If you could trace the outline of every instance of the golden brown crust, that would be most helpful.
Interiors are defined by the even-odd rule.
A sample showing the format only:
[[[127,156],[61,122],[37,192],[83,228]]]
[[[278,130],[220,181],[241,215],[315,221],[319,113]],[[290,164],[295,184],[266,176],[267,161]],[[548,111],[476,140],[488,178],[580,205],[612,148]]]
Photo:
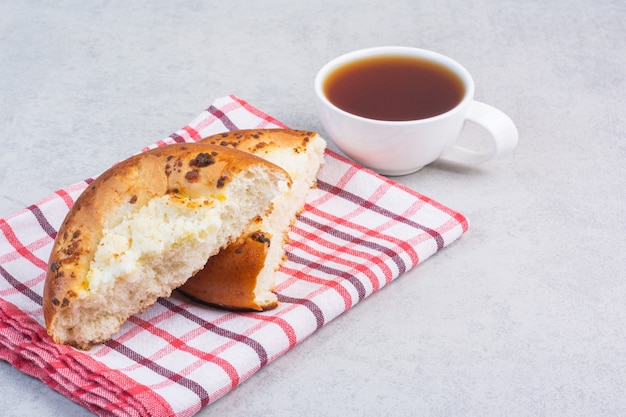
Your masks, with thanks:
[[[268,249],[253,239],[243,238],[236,243],[236,249],[229,247],[222,250],[210,259],[206,266],[181,287],[181,291],[191,298],[210,304],[237,310],[268,310],[274,308],[279,304],[275,300],[260,302],[255,299],[254,291],[260,271],[264,264]],[[288,129],[249,129],[245,130],[235,130],[218,134],[203,139],[198,143],[206,143],[244,151],[264,158],[269,154],[278,150],[287,150],[285,158],[306,152],[309,144],[314,137],[318,136],[316,132]],[[280,239],[287,240],[287,229],[282,236],[274,236],[273,240],[277,245]],[[238,251],[247,256],[245,267],[240,261],[244,258],[235,252]],[[291,222],[295,222],[295,215]],[[281,264],[285,258],[283,254]]]
[[[295,154],[305,152],[309,142],[318,133],[310,131],[289,129],[245,129],[243,130],[235,130],[218,134],[203,139],[198,143],[207,143],[241,150],[262,157],[273,149],[278,148],[292,149]]]
[[[179,290],[190,298],[200,302],[232,310],[248,310],[261,311],[276,307],[277,303],[261,305],[255,301],[255,290],[257,277],[264,265],[266,254],[270,244],[270,237],[259,230],[239,238],[239,239],[220,251],[219,256],[210,257],[204,268],[186,282]]]
[[[200,198],[219,193],[232,177],[245,168],[255,164],[268,165],[266,161],[243,152],[238,152],[205,143],[200,144],[188,143],[169,145],[139,154],[121,162],[102,174],[88,186],[73,205],[60,228],[50,256],[43,294],[43,306],[45,322],[50,334],[54,339],[54,331],[50,330],[58,312],[70,304],[88,289],[86,276],[107,223],[113,222],[127,205],[145,205],[152,198],[170,193],[184,195],[191,198]]]

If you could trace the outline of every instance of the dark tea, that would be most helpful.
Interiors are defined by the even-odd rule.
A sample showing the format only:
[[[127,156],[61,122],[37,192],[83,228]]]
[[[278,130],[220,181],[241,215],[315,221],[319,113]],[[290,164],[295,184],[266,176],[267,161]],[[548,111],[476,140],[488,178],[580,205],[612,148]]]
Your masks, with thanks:
[[[323,86],[324,93],[330,102],[344,111],[370,119],[393,121],[403,121],[423,119],[445,113],[460,103],[465,93],[464,83],[460,77],[444,65],[426,59],[403,56],[382,56],[361,59],[339,67],[329,74]]]

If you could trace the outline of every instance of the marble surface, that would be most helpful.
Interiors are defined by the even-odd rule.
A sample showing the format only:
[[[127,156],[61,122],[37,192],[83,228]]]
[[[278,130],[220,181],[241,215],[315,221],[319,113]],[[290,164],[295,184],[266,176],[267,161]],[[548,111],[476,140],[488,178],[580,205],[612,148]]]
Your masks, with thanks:
[[[520,1],[327,0],[209,1],[27,1],[0,1],[0,216],[8,215],[62,187],[91,176],[181,127],[217,97],[234,93],[291,126],[323,132],[314,109],[313,78],[317,69],[334,56],[359,48],[390,44],[422,47],[449,55],[464,64],[476,79],[476,98],[505,110],[517,123],[521,141],[514,155],[470,170],[435,164],[396,180],[464,213],[471,220],[470,230],[462,239],[329,324],[198,415],[261,416],[614,416],[626,414],[626,256],[626,119],[624,111],[626,55],[626,5],[622,0]],[[0,360],[0,414],[4,416],[89,415],[87,411]],[[465,141],[475,141],[481,132],[468,131]]]

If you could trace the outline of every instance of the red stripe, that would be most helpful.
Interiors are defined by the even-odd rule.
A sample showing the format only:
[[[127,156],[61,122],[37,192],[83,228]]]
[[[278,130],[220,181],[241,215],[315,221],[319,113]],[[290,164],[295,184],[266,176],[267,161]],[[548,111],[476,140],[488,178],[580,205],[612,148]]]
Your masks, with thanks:
[[[211,126],[218,119],[215,114],[213,114],[215,107],[211,106],[206,111],[206,116],[202,117],[199,123],[196,124],[195,129],[199,132],[203,131]],[[223,116],[236,109],[241,108],[237,103],[233,102],[229,102],[224,105],[220,106],[218,115]],[[232,128],[228,128],[229,130],[233,130]],[[209,136],[207,135],[200,135],[203,136]]]
[[[288,349],[290,349],[296,345],[298,341],[295,331],[292,325],[278,315],[269,315],[253,313],[247,313],[246,317],[254,318],[263,322],[277,325],[280,328],[287,338],[288,342]],[[246,334],[250,334],[257,330],[257,326],[250,328]],[[277,314],[284,314],[284,312],[280,312]]]
[[[301,258],[292,254],[288,254],[289,261],[297,265],[304,265],[306,268],[298,269],[292,269],[286,264],[280,269],[287,274],[292,276],[296,279],[315,284],[319,286],[319,291],[324,291],[328,289],[334,290],[342,299],[344,304],[343,311],[349,309],[353,305],[351,293],[342,285],[345,281],[350,282],[356,290],[359,299],[365,296],[365,292],[360,281],[353,276],[349,276],[348,274],[338,270],[327,267],[317,262],[311,263],[309,259]],[[330,278],[319,278],[306,272],[311,269],[328,273]],[[309,293],[306,298],[312,298]]]
[[[446,245],[441,235],[435,230],[418,223],[411,219],[405,218],[385,208],[372,204],[368,201],[348,191],[318,180],[318,188],[360,205],[365,205],[369,210],[386,217],[392,219],[399,221],[416,229],[422,230],[429,234],[435,241],[437,245],[437,249],[440,250]],[[408,250],[414,250],[408,245],[403,245],[403,249]],[[342,220],[338,217],[334,217],[339,222]],[[308,210],[312,206],[307,206]]]
[[[43,270],[47,270],[47,262],[42,260],[31,252],[28,247],[24,246],[20,241],[9,224],[3,219],[0,219],[0,229],[3,233],[7,239],[8,243],[23,257],[29,261],[34,265]]]
[[[243,314],[211,312],[204,317],[199,309],[189,309],[187,304],[180,305],[173,299],[160,299],[156,306],[143,316],[134,316],[109,345],[98,346],[88,355],[51,342],[40,325],[36,324],[42,333],[39,342],[18,325],[4,319],[0,320],[0,357],[4,354],[55,389],[97,413],[119,414],[135,412],[142,415],[174,414],[170,405],[154,392],[164,392],[180,416],[189,415],[230,390],[299,342],[306,332],[312,332],[418,263],[422,253],[425,258],[468,229],[468,221],[463,215],[388,179],[366,171],[341,156],[327,149],[327,164],[338,162],[333,169],[321,172],[317,190],[313,191],[306,210],[293,228],[287,261],[281,270],[281,281],[276,288],[281,306],[272,312]],[[36,257],[55,235],[54,225],[64,205],[71,208],[78,193],[94,180],[89,180],[58,191],[50,197],[20,213],[18,222],[0,222],[0,230],[8,229],[10,246],[2,243],[0,293],[24,301],[19,314],[43,319],[40,306],[35,311],[20,293],[41,306],[40,295],[32,287],[40,284],[45,274],[35,272],[46,264]],[[242,127],[286,126],[277,120],[235,96],[217,102],[187,126],[157,144],[200,139],[205,133]],[[200,380],[193,374],[209,361],[224,372],[223,382]],[[420,224],[416,215],[423,208],[445,214],[437,225]],[[154,382],[149,386],[137,383],[127,376],[141,374],[143,367],[154,372]],[[191,358],[177,367],[170,366],[171,352],[186,352]],[[192,323],[183,335],[171,329],[173,315],[180,323],[183,318]],[[141,348],[143,342],[159,344],[156,352],[148,354]],[[242,345],[246,355],[232,362],[228,360]],[[281,339],[270,342],[262,338],[272,333]],[[188,400],[172,398],[170,392],[188,396]],[[400,236],[393,233],[399,224],[406,232]],[[18,261],[38,262],[37,269]],[[299,328],[293,317],[304,319]],[[399,204],[387,204],[397,195]],[[134,399],[134,393],[143,393],[143,399]],[[118,355],[124,355],[132,361],[130,365]],[[119,371],[108,369],[121,363]],[[19,268],[25,276],[14,276]]]
[[[374,172],[358,166],[354,162],[327,148],[326,153],[326,157],[332,158],[356,168],[368,172],[375,177],[380,180],[388,183],[395,188],[401,190],[417,199],[434,207],[455,218],[459,222],[462,227],[463,232],[467,231],[469,227],[469,221],[463,214],[452,209],[439,202],[412,189],[400,183],[398,183],[387,177],[382,176]]]
[[[249,338],[244,335],[228,330],[228,329],[217,326],[215,322],[209,322],[178,305],[174,304],[171,300],[161,298],[158,302],[172,311],[212,332],[224,337],[232,339],[246,344],[255,351],[262,367],[267,363],[268,359],[267,353],[264,347],[257,341]]]
[[[202,139],[202,138],[196,130],[189,126],[185,126],[183,129],[184,131],[188,133],[189,137],[195,141]]]
[[[68,208],[71,208],[74,203],[74,199],[64,190],[58,190],[57,189],[56,194],[60,196],[63,201],[64,201]]]
[[[268,122],[282,128],[287,128],[287,126],[278,120],[271,116],[263,112],[257,108],[251,105],[245,101],[231,94],[230,98],[237,102],[250,113],[262,119],[267,123],[256,126],[258,127],[268,126],[267,125]]]
[[[200,360],[213,363],[222,369],[229,376],[232,389],[239,384],[239,375],[237,369],[229,362],[210,352],[206,352],[191,346],[185,341],[180,338],[175,336],[161,328],[135,315],[130,317],[129,320],[140,328],[149,332],[167,343],[165,347],[154,353],[151,357],[160,357],[165,351],[178,350],[187,352]],[[137,352],[133,351],[126,347],[124,354],[135,362],[152,370],[165,377],[172,382],[180,384],[196,393],[201,401],[209,403],[209,395],[202,387],[188,386],[190,382],[193,386],[193,381],[188,380],[185,376],[185,368],[177,374],[173,374],[170,370],[162,367],[155,361],[149,357],[144,357]],[[117,341],[107,342],[107,346],[115,350],[120,351],[122,344]],[[196,367],[192,367],[189,371],[193,371]]]
[[[149,369],[158,375],[165,377],[166,379],[187,389],[195,393],[200,402],[201,407],[206,406],[210,401],[209,395],[202,385],[155,362],[154,362],[132,350],[128,346],[121,344],[114,339],[107,342],[107,345],[119,353]],[[149,325],[143,328],[149,331],[156,328]],[[227,362],[227,366],[231,366]]]
[[[43,299],[41,295],[31,289],[31,286],[40,282],[45,276],[43,273],[41,276],[27,282],[23,283],[16,278],[11,274],[0,264],[0,274],[11,286],[10,288],[0,291],[0,295],[5,296],[19,294],[21,294],[31,300],[39,306],[43,305]]]
[[[234,130],[238,129],[237,127],[223,111],[213,106],[210,106],[207,110],[210,114],[214,115],[228,130]]]
[[[51,240],[50,236],[44,235],[43,236],[31,242],[28,246],[33,251],[39,250],[45,246],[51,244]],[[22,255],[16,251],[10,251],[0,255],[0,264],[18,260],[22,259]]]
[[[297,298],[288,296],[284,294],[277,290],[277,296],[280,303],[289,303],[293,305],[300,305],[308,309],[313,315],[316,321],[316,330],[322,327],[326,322],[323,310],[314,302],[307,298]]]
[[[0,299],[0,337],[0,357],[22,371],[41,380],[50,387],[94,412],[98,412],[103,409],[123,410],[125,414],[138,414],[143,416],[158,415],[175,415],[169,403],[152,390],[93,359],[88,355],[67,346],[55,344],[51,341],[43,328],[16,306]]]
[[[396,265],[401,275],[409,269],[397,250],[376,242],[380,240],[392,243],[394,248],[399,247],[406,252],[415,265],[418,259],[414,249],[407,242],[354,223],[330,214],[307,205],[305,214],[299,217],[299,223],[310,226],[314,231],[309,233],[301,230],[297,224],[292,227],[292,231],[304,237],[301,244],[305,247],[307,251],[311,250],[306,243],[307,240],[315,241],[320,244],[340,252],[344,250],[353,250],[340,244],[336,240],[351,242],[350,246],[357,246],[370,249],[374,252],[382,252],[389,256]],[[354,233],[342,232],[343,228],[358,231],[359,237]],[[313,219],[313,215],[328,221],[323,223]],[[357,254],[366,252],[356,251],[351,253]],[[341,262],[341,258],[333,261]],[[370,252],[366,257],[372,257]],[[339,229],[338,224],[344,227]],[[292,244],[298,244],[300,240]],[[361,237],[368,237],[367,240]]]
[[[380,258],[373,256],[371,252],[367,252],[357,249],[360,247],[367,247],[389,256],[397,265],[402,270],[404,266],[403,262],[394,260],[397,253],[388,248],[357,236],[350,234],[344,234],[334,230],[330,231],[335,239],[326,239],[327,234],[322,233],[318,235],[316,232],[307,232],[300,228],[298,224],[291,227],[292,233],[297,234],[302,237],[298,241],[294,241],[292,245],[306,251],[307,255],[337,264],[343,265],[350,269],[359,271],[371,284],[374,291],[378,290],[381,285],[377,276],[370,268],[373,263],[382,270],[386,281],[392,274],[391,269],[383,262],[376,264],[373,260],[380,260]],[[323,228],[323,226],[313,222],[302,216],[300,221],[311,226]],[[323,250],[315,249],[309,242],[314,242],[323,247]],[[342,239],[346,244],[339,244],[336,238]],[[346,259],[349,257],[355,257],[360,259],[360,261]],[[378,234],[374,237],[381,237]]]

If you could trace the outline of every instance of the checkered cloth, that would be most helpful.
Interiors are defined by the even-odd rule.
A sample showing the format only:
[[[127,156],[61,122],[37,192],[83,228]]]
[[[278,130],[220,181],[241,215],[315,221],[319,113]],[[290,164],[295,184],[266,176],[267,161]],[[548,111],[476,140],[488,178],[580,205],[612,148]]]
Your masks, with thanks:
[[[281,304],[275,310],[259,313],[233,313],[194,304],[176,292],[170,298],[163,298],[145,312],[131,317],[111,341],[85,352],[51,342],[43,326],[42,293],[48,257],[57,231],[70,206],[91,180],[87,180],[55,192],[38,203],[0,221],[0,357],[24,372],[42,380],[45,384],[99,415],[138,416],[190,416],[216,400],[339,315],[460,237],[468,229],[468,221],[463,215],[407,188],[355,165],[331,151],[327,151],[326,163],[319,174],[319,186],[309,194],[305,209],[290,232],[287,261],[278,273],[276,289]],[[228,96],[217,100],[188,125],[153,146],[174,142],[193,141],[212,134],[234,129],[284,127],[280,122],[235,96]]]

